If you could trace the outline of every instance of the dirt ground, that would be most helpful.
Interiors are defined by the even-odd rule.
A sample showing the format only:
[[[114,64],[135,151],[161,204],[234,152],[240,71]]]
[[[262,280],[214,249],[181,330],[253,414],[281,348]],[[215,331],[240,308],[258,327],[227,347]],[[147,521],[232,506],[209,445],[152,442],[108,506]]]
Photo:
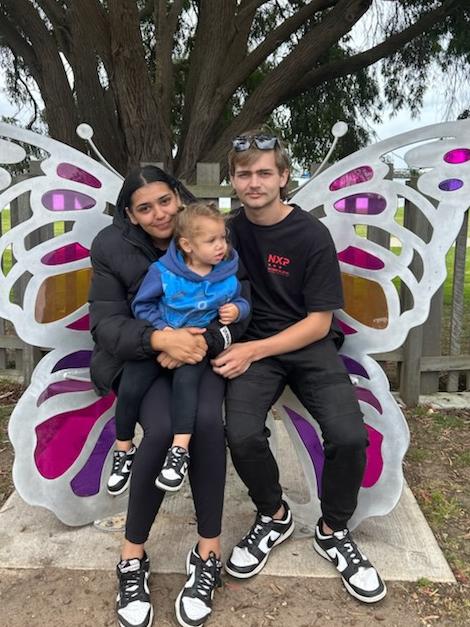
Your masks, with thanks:
[[[223,588],[216,592],[213,617],[206,623],[208,627],[263,627],[362,626],[380,624],[388,627],[403,626],[457,626],[470,625],[470,445],[470,410],[437,412],[424,407],[407,414],[412,436],[412,444],[404,466],[407,479],[427,518],[455,574],[458,584],[435,584],[424,579],[414,583],[388,582],[388,596],[380,603],[370,607],[354,600],[346,592],[338,579],[316,579],[268,577],[259,577],[240,583],[225,575]],[[98,627],[117,624],[114,614],[115,576],[113,572],[51,569],[5,570],[0,565],[0,626],[6,627]],[[0,506],[12,490],[11,475],[12,453],[7,434],[8,418],[21,390],[20,386],[0,380]],[[150,582],[155,612],[154,626],[175,626],[173,603],[184,580],[181,575],[154,575]]]

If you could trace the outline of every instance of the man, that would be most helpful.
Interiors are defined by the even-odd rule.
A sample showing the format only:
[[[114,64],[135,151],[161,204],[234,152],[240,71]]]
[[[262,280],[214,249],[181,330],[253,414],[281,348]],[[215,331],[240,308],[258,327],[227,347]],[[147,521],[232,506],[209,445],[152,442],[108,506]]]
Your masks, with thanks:
[[[268,443],[269,430],[265,426],[267,412],[288,384],[320,426],[323,435],[325,460],[322,480],[321,517],[316,527],[313,546],[318,553],[335,564],[348,591],[359,600],[370,603],[383,599],[386,587],[375,569],[360,551],[349,534],[347,523],[355,509],[366,461],[367,433],[353,388],[336,347],[341,335],[332,328],[332,312],[343,306],[340,274],[334,244],[326,227],[318,220],[298,207],[283,202],[289,175],[288,157],[279,139],[268,134],[254,131],[236,138],[229,154],[229,167],[231,182],[243,206],[229,223],[232,240],[246,269],[252,291],[252,318],[244,342],[233,344],[213,361],[214,371],[229,379],[226,400],[227,437],[236,470],[247,487],[258,512],[252,528],[234,548],[225,568],[232,576],[248,579],[262,570],[273,547],[287,539],[294,531],[294,523],[287,502],[283,501],[278,467]]]

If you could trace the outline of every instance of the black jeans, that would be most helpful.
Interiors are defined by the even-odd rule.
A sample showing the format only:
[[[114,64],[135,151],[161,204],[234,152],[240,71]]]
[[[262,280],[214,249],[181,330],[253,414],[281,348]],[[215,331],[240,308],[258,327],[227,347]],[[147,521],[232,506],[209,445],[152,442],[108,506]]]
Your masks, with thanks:
[[[364,471],[366,458],[367,433],[353,387],[332,339],[325,339],[294,352],[254,362],[244,374],[228,382],[226,398],[226,431],[233,462],[238,473],[249,490],[250,496],[260,513],[272,516],[281,506],[282,489],[279,482],[279,470],[268,441],[269,432],[265,425],[267,412],[288,384],[304,406],[319,423],[324,441],[325,460],[322,479],[322,493],[321,504],[323,520],[335,531],[345,528],[357,505],[357,497]]]
[[[198,535],[207,538],[220,536],[225,478],[225,468],[226,460],[224,430],[222,416],[222,405],[225,386],[224,380],[213,372],[211,368],[206,368],[201,379],[196,423],[189,449],[190,455],[189,476],[197,518]],[[167,370],[160,375],[144,397],[141,407],[139,422],[144,430],[144,435],[135,455],[131,478],[125,538],[137,544],[145,543],[165,494],[155,486],[155,480],[161,469],[173,435],[170,407],[172,376]]]
[[[118,440],[127,441],[134,437],[136,423],[139,419],[139,414],[142,401],[153,382],[165,371],[154,358],[149,360],[129,361],[125,363],[119,383],[115,417],[116,425],[116,436]],[[204,359],[196,365],[184,365],[174,370],[172,387],[171,412],[174,434],[193,433],[197,410],[199,385],[202,375],[208,364],[208,360]]]

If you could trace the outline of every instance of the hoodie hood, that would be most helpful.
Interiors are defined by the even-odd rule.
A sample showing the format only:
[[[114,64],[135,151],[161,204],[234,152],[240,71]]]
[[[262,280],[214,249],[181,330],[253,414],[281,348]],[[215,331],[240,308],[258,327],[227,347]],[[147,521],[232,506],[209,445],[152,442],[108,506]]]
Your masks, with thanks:
[[[200,282],[204,281],[213,282],[217,282],[237,273],[238,267],[238,254],[234,249],[230,249],[228,259],[222,261],[214,267],[209,274],[202,276],[194,272],[186,265],[183,255],[177,248],[174,240],[172,240],[166,253],[160,258],[159,262],[167,268],[168,270],[193,282]]]

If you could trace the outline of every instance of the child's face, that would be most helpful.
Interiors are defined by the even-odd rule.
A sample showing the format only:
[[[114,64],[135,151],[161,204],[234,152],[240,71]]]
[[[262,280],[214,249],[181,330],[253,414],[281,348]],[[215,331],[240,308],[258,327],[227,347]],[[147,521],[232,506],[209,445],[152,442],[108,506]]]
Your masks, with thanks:
[[[225,225],[223,219],[216,219],[200,216],[195,218],[192,226],[194,235],[187,237],[182,237],[180,241],[180,245],[186,254],[191,265],[200,266],[214,266],[224,259],[228,248]]]

